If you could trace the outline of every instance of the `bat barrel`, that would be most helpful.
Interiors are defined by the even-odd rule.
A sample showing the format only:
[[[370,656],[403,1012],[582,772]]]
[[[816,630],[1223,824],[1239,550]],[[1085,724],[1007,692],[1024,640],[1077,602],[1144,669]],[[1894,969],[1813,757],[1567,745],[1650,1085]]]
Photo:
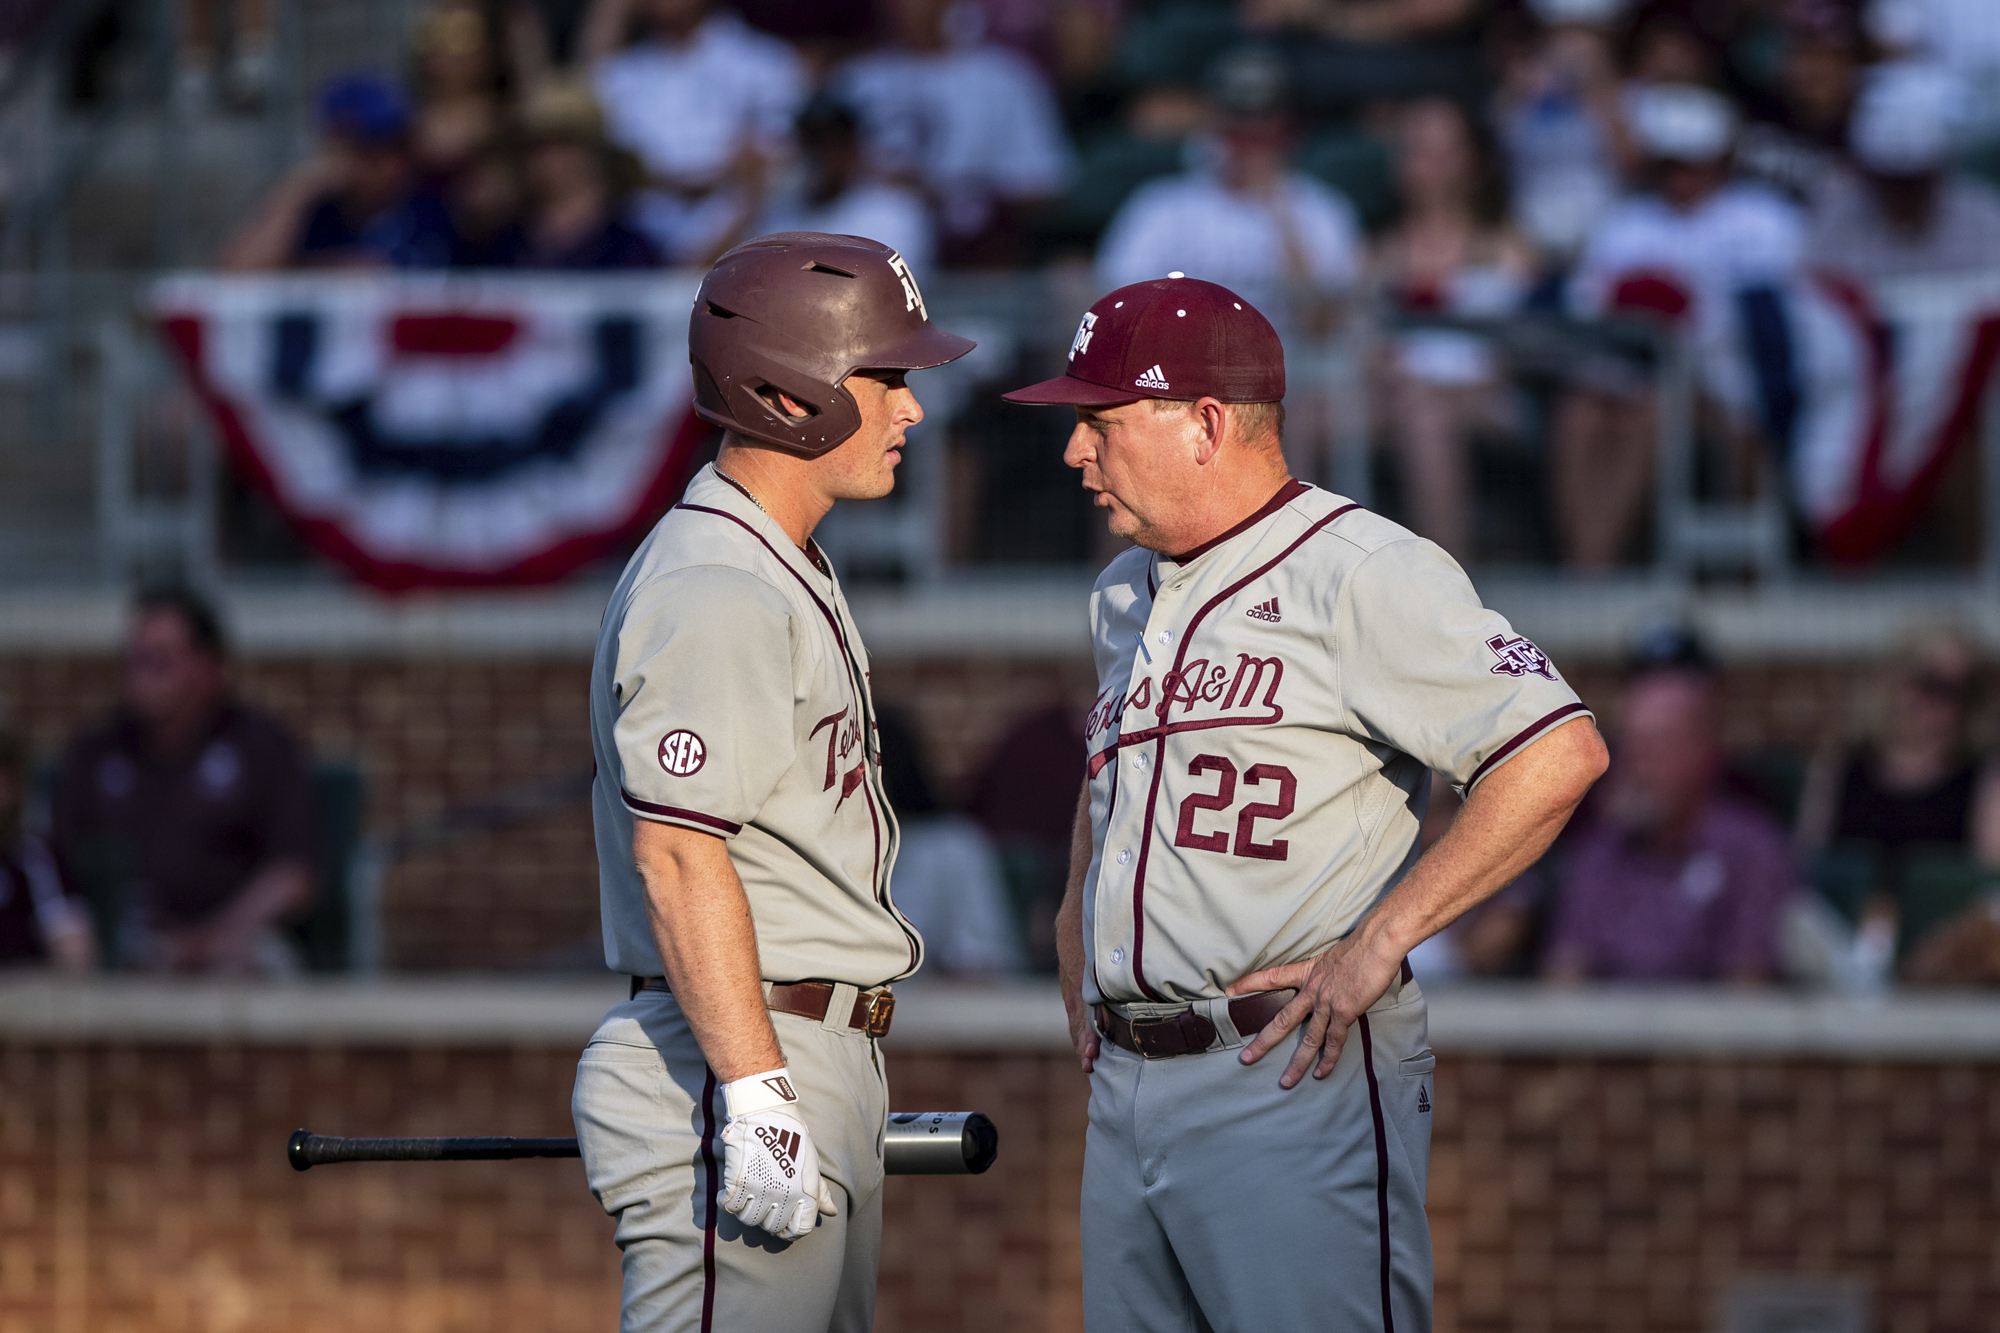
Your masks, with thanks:
[[[986,1115],[976,1112],[911,1112],[891,1114],[885,1146],[885,1170],[890,1175],[940,1175],[983,1174],[997,1158],[998,1136],[996,1127]]]

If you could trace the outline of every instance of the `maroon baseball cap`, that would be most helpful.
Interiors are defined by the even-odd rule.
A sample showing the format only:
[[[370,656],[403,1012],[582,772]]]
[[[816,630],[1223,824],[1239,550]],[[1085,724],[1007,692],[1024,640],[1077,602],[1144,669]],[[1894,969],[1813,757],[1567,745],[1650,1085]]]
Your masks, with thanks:
[[[1071,346],[1066,374],[1002,395],[1009,402],[1046,405],[1109,406],[1147,398],[1195,399],[1209,396],[1226,403],[1278,402],[1285,397],[1284,352],[1276,331],[1260,312],[1226,287],[1177,274],[1123,287],[1104,296],[1083,316]]]

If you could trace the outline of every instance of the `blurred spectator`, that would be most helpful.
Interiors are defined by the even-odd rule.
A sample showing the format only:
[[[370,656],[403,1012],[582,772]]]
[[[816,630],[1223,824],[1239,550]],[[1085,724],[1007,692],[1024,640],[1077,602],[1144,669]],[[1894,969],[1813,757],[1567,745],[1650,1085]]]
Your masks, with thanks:
[[[880,13],[888,43],[845,64],[831,75],[830,89],[857,110],[870,167],[878,174],[919,186],[932,201],[938,219],[944,263],[989,268],[1018,263],[1028,220],[1035,211],[1061,193],[1069,170],[1069,145],[1049,87],[1040,71],[1017,53],[986,39],[980,9],[946,0],[884,0]]]
[[[83,903],[65,896],[53,860],[41,835],[27,827],[25,815],[29,786],[29,752],[19,733],[0,717],[0,967],[50,962],[67,971],[87,970],[95,961],[94,939]]]
[[[410,113],[402,93],[392,84],[374,75],[353,74],[329,82],[319,98],[322,148],[277,185],[223,250],[219,265],[229,271],[260,271],[299,267],[369,267],[440,268],[451,262],[453,221],[443,201],[421,183],[410,145]]]
[[[1254,30],[1281,27],[1309,27],[1330,38],[1346,42],[1373,44],[1418,41],[1457,34],[1485,8],[1484,0],[1247,0],[1238,6],[1246,25]]]
[[[928,274],[936,249],[935,228],[923,198],[913,190],[871,176],[862,162],[857,116],[852,108],[823,93],[810,101],[800,115],[796,131],[801,151],[801,170],[792,188],[784,192],[758,226],[761,232],[810,231],[863,236],[890,246],[919,274]]]
[[[2000,21],[1991,0],[1868,0],[1866,15],[1867,31],[1880,47],[1895,57],[1922,59],[1944,65],[1963,80],[1969,92],[1969,132],[1975,140],[1988,140],[2000,135]]]
[[[567,270],[634,269],[660,266],[664,259],[654,242],[625,221],[625,210],[639,172],[635,162],[612,147],[605,137],[602,115],[587,85],[557,80],[546,83],[531,95],[522,115],[529,211],[515,263],[524,268]]]
[[[1359,276],[1362,242],[1354,211],[1344,196],[1291,166],[1295,138],[1287,71],[1275,54],[1260,48],[1242,48],[1222,60],[1216,72],[1214,100],[1221,117],[1209,167],[1143,184],[1115,215],[1099,247],[1097,267],[1100,286],[1110,288],[1180,272],[1231,287],[1283,325],[1287,311],[1309,310],[1345,292]]]
[[[1809,249],[1815,263],[1864,280],[1927,273],[1949,273],[1989,268],[2000,254],[2000,190],[1951,169],[1955,140],[1963,129],[1964,89],[1955,76],[1940,66],[1896,64],[1871,70],[1855,113],[1850,140],[1858,171],[1837,173],[1827,179],[1813,200]]]
[[[636,201],[635,220],[672,262],[701,268],[736,241],[762,210],[772,169],[790,155],[790,125],[807,92],[805,68],[795,52],[780,40],[750,29],[735,13],[714,9],[706,0],[594,0],[580,42],[612,139],[638,156],[652,187]],[[642,29],[637,41],[626,42],[635,23]]]
[[[208,102],[218,90],[224,103],[244,110],[256,107],[268,93],[275,70],[275,43],[273,37],[271,0],[187,0],[172,11],[179,24],[174,93],[185,107],[198,107]]]
[[[112,963],[139,969],[238,975],[284,973],[296,965],[278,927],[305,909],[312,899],[313,797],[304,754],[295,738],[277,721],[237,700],[230,686],[220,625],[212,609],[188,592],[170,591],[143,596],[136,609],[127,649],[123,702],[108,719],[74,738],[62,758],[53,813],[53,845],[67,881],[93,903]]]
[[[1855,11],[1841,0],[1786,0],[1774,35],[1779,49],[1765,98],[1741,136],[1736,154],[1742,171],[1803,199],[1809,197],[1838,163],[1847,145],[1847,130],[1860,77],[1861,40]]]
[[[1579,834],[1563,872],[1545,973],[1554,978],[1667,982],[1772,980],[1778,974],[1781,919],[1796,890],[1790,848],[1782,831],[1764,815],[1718,794],[1723,760],[1713,678],[1699,671],[1667,670],[1644,673],[1628,684],[1618,715],[1611,768],[1604,782],[1597,823]]]
[[[504,117],[501,95],[499,55],[491,41],[486,18],[478,6],[457,0],[432,7],[420,20],[413,38],[412,82],[416,105],[411,141],[418,168],[434,180],[445,180],[469,164],[500,134]]]
[[[1662,322],[1685,338],[1701,372],[1701,385],[1734,430],[1750,430],[1758,407],[1752,367],[1744,353],[1744,307],[1757,302],[1771,304],[1802,263],[1805,231],[1802,213],[1768,186],[1732,180],[1729,157],[1738,116],[1720,93],[1688,84],[1636,88],[1627,102],[1630,128],[1648,188],[1616,205],[1595,227],[1571,279],[1570,305],[1580,317],[1632,316]],[[1580,371],[1555,415],[1551,477],[1553,507],[1565,559],[1573,568],[1600,572],[1625,555],[1654,478],[1653,395],[1643,373],[1619,370],[1607,361]]]
[[[1066,884],[1077,803],[1086,757],[1081,721],[1086,705],[1054,705],[1021,716],[1003,735],[972,781],[967,811],[980,822],[998,848],[1024,930],[1030,965],[1037,972],[1055,971],[1054,921]]]
[[[1376,247],[1375,273],[1391,308],[1407,315],[1501,317],[1516,310],[1534,277],[1534,252],[1506,220],[1504,191],[1490,153],[1460,105],[1434,98],[1415,103],[1400,114],[1396,139],[1401,216]],[[1402,460],[1401,476],[1412,527],[1465,562],[1475,554],[1469,436],[1476,428],[1505,429],[1506,402],[1490,337],[1441,327],[1399,333],[1389,342],[1385,377],[1385,421]]]
[[[1017,928],[1012,918],[1000,862],[988,837],[973,819],[945,810],[936,797],[920,737],[911,721],[896,709],[882,709],[877,714],[885,789],[901,830],[890,892],[897,907],[924,937],[926,969],[955,974],[987,974],[1020,971],[1024,961]]]
[[[1945,863],[2000,871],[2000,762],[1979,757],[1969,735],[1979,657],[1968,639],[1955,629],[1941,628],[1913,634],[1885,670],[1874,734],[1823,747],[1810,768],[1800,810],[1798,836],[1801,849],[1811,856],[1831,852],[1857,858],[1866,880],[1853,903],[1863,935],[1899,943],[1905,954],[1941,925],[1938,917],[1962,913],[1966,889],[1958,889],[1958,900],[1942,905],[1917,900]],[[1974,906],[1970,914],[1983,921],[1984,907]],[[1891,950],[1883,948],[1877,961],[1887,964]],[[1969,885],[1976,873],[1954,877]]]
[[[1514,212],[1526,234],[1552,256],[1572,256],[1619,193],[1622,135],[1613,31],[1628,0],[1531,0],[1530,9],[1543,26],[1503,66],[1501,86],[1494,110],[1495,124],[1507,155]]]

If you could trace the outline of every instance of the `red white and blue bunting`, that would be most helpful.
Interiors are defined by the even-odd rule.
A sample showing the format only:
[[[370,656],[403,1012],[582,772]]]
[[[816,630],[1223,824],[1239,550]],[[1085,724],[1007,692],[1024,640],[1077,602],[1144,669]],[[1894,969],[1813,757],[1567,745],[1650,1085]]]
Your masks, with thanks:
[[[308,544],[380,590],[497,586],[553,581],[641,536],[683,486],[696,449],[711,430],[694,418],[685,329],[698,278],[672,274],[640,277],[357,276],[183,277],[158,284],[153,307],[238,468],[272,499]]]

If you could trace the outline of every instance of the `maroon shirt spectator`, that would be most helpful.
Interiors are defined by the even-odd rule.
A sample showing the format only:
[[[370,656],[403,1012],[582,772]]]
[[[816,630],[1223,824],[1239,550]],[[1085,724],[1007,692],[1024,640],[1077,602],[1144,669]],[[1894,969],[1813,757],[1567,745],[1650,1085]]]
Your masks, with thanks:
[[[1785,907],[1797,888],[1787,837],[1767,816],[1720,794],[1722,755],[1711,678],[1699,672],[1674,670],[1643,674],[1627,688],[1597,825],[1579,836],[1565,868],[1546,969],[1554,978],[1668,982],[1769,980],[1779,972],[1778,928]]]
[[[310,781],[302,747],[279,722],[231,697],[217,621],[203,604],[183,594],[166,594],[141,601],[128,648],[123,704],[106,720],[75,739],[64,754],[55,799],[53,833],[58,860],[70,882],[117,906],[116,938],[106,942],[110,958],[129,967],[242,974],[281,969],[284,960],[275,927],[309,903],[314,830]]]

